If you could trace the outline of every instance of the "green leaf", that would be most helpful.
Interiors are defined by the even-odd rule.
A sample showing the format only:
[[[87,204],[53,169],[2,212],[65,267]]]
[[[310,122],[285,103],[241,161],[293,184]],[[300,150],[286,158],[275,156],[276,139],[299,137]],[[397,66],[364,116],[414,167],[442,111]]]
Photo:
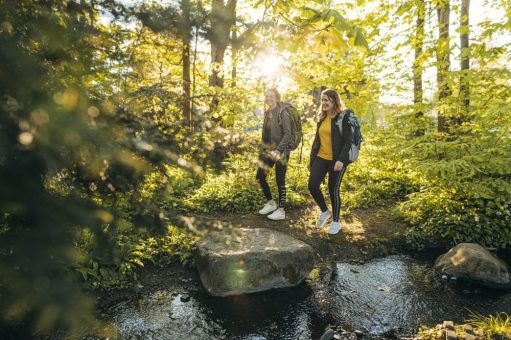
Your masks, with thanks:
[[[355,26],[351,32],[352,36],[350,40],[354,46],[362,50],[363,51],[369,51],[369,46],[363,34],[360,29],[361,28],[356,27]]]

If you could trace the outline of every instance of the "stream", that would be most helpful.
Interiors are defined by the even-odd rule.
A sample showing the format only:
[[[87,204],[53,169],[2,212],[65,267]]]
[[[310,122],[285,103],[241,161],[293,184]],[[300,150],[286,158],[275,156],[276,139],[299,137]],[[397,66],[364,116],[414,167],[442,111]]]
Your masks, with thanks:
[[[394,255],[362,263],[323,263],[316,266],[308,279],[297,287],[223,298],[209,296],[201,286],[195,270],[173,267],[169,269],[155,269],[144,277],[137,293],[120,297],[103,310],[103,318],[117,326],[121,339],[314,339],[318,339],[329,325],[352,331],[363,332],[365,338],[390,337],[414,335],[420,325],[434,325],[446,320],[462,323],[470,317],[471,312],[486,315],[504,312],[511,314],[511,291],[500,291],[437,277],[432,273],[433,259],[427,256]]]

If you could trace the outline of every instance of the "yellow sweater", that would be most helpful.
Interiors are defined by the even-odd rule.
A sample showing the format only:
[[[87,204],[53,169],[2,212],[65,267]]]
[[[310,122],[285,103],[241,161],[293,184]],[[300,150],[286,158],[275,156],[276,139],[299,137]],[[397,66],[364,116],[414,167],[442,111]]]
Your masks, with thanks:
[[[319,128],[320,148],[317,156],[322,158],[326,160],[332,160],[333,156],[331,136],[331,117],[327,114],[325,118],[322,122]]]

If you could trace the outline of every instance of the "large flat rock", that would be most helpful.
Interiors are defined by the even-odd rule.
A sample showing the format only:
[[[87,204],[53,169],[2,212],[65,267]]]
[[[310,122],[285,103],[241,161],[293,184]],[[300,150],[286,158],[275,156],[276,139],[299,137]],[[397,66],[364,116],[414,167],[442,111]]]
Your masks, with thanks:
[[[291,287],[297,285],[305,279],[313,268],[314,256],[312,247],[307,244],[288,235],[268,229],[245,229],[244,228],[210,233],[198,243],[196,258],[197,268],[203,285],[210,294],[216,296],[224,296],[255,292],[276,288]]]

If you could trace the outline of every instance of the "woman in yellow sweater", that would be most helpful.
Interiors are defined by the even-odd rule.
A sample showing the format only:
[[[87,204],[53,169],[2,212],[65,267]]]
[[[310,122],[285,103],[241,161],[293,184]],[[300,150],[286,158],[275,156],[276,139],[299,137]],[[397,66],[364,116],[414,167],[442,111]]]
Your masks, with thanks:
[[[349,164],[349,151],[351,143],[352,135],[351,129],[348,124],[348,110],[337,91],[331,89],[327,89],[322,92],[320,109],[318,114],[319,118],[315,138],[311,150],[310,161],[309,165],[310,171],[308,186],[310,192],[315,201],[321,209],[321,213],[316,223],[316,227],[321,228],[326,225],[329,218],[332,217],[332,222],[328,231],[329,234],[336,234],[340,231],[342,227],[339,221],[340,217],[340,185],[348,164]],[[328,187],[332,210],[328,210],[324,197],[321,191],[320,186],[325,178],[328,172]]]

